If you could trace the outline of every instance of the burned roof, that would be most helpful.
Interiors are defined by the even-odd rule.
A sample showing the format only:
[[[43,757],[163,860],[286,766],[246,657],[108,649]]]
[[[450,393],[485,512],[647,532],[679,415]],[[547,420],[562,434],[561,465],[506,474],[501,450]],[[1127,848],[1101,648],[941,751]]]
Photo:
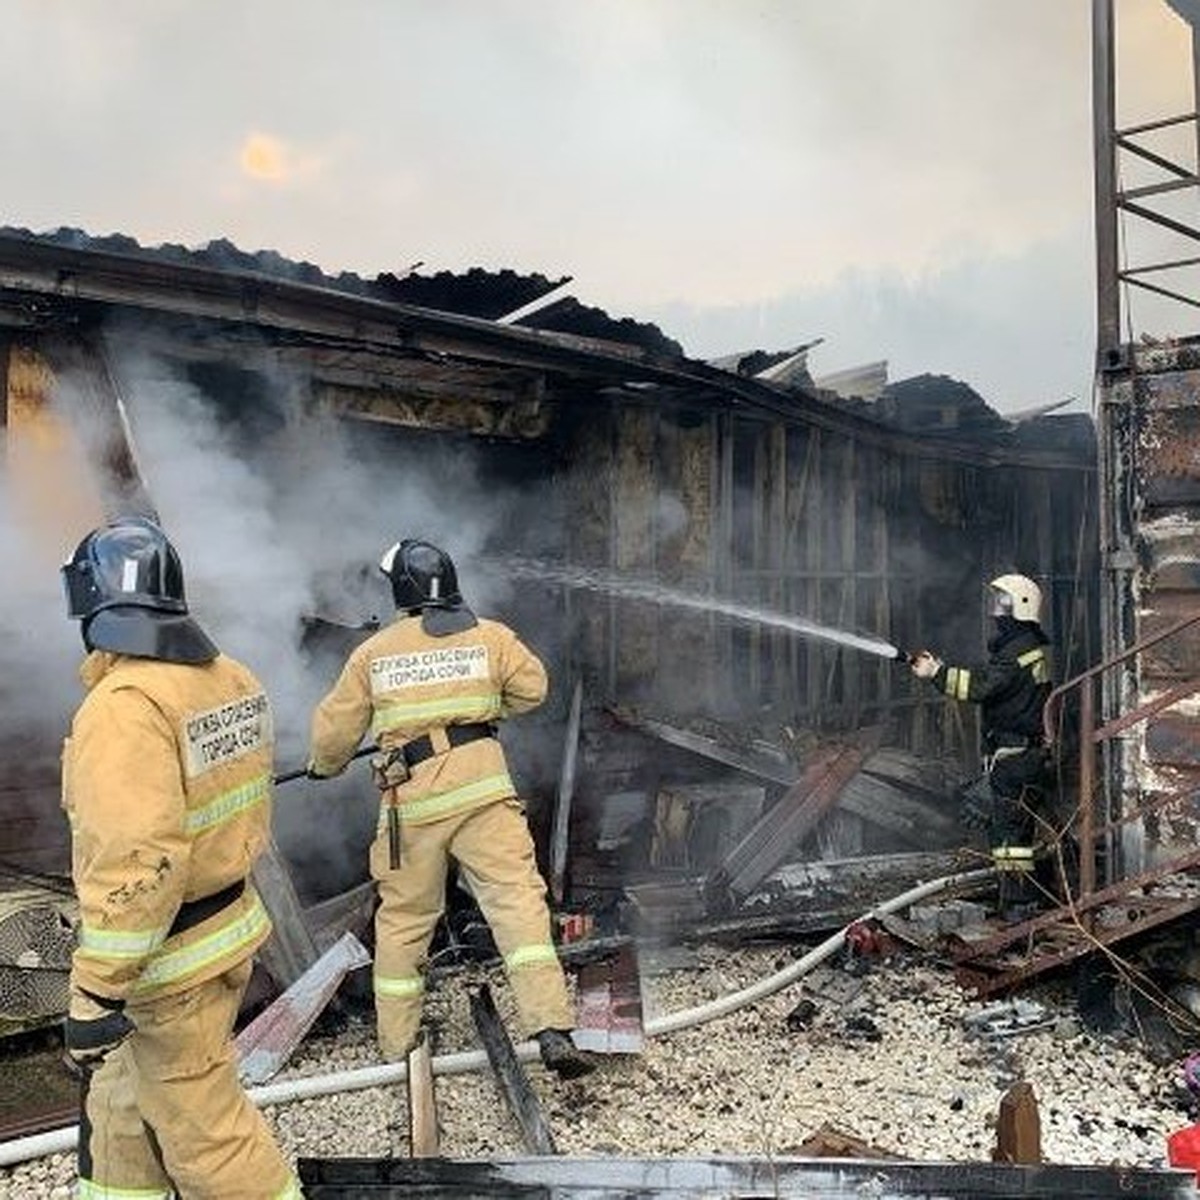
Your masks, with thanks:
[[[1001,436],[960,425],[946,437],[930,438],[927,429],[905,427],[869,403],[852,403],[799,380],[749,376],[686,356],[654,326],[612,319],[601,310],[565,300],[549,304],[525,319],[501,321],[399,301],[384,285],[346,273],[331,277],[310,263],[294,263],[271,251],[248,255],[227,241],[210,242],[202,251],[169,244],[150,251],[123,234],[100,238],[67,227],[45,235],[0,227],[0,256],[6,272],[0,293],[0,326],[65,330],[117,310],[153,314],[163,336],[191,345],[202,325],[207,353],[219,344],[244,357],[268,345],[276,353],[360,355],[378,379],[400,378],[441,396],[486,393],[494,399],[524,397],[536,410],[543,385],[579,404],[637,393],[657,404],[684,404],[691,410],[740,411],[748,415],[850,431],[866,440],[925,456],[1083,465],[1074,446],[1066,455],[1039,442],[1015,444],[1008,422],[999,417]],[[529,279],[532,293],[551,280],[480,272],[481,289],[491,282],[507,294],[493,308],[525,294],[516,281]]]
[[[99,251],[224,270],[238,270],[329,289],[374,300],[411,305],[437,311],[495,322],[553,293],[571,281],[570,275],[553,280],[540,273],[524,274],[508,269],[493,271],[475,267],[463,273],[443,271],[423,276],[413,269],[400,274],[385,271],[368,280],[348,270],[332,275],[308,261],[296,262],[273,250],[245,251],[226,239],[217,239],[193,249],[172,242],[151,248],[124,234],[93,236],[78,228],[64,227],[43,234],[22,228],[0,227],[0,234],[79,249]],[[517,321],[526,328],[547,330],[637,347],[658,355],[683,358],[683,348],[653,324],[612,317],[603,310],[566,297]]]
[[[969,433],[987,435],[1002,432],[1007,426],[1005,421],[970,385],[945,375],[921,374],[888,385],[873,406],[881,418],[903,429],[928,435]]]

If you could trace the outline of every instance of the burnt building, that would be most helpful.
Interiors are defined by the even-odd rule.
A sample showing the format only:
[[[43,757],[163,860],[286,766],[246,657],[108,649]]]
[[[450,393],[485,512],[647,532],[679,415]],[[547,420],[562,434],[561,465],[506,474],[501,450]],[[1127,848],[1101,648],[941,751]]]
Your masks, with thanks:
[[[281,753],[303,754],[304,716],[351,643],[387,614],[371,557],[400,535],[433,536],[456,556],[469,600],[514,624],[547,660],[553,683],[549,704],[506,734],[549,864],[576,895],[710,868],[832,748],[858,747],[842,786],[870,759],[889,786],[829,814],[842,853],[928,849],[930,830],[884,803],[915,782],[926,801],[974,770],[977,744],[972,720],[919,684],[887,649],[932,646],[950,656],[978,657],[987,631],[986,580],[1017,569],[1042,583],[1062,678],[1093,660],[1098,642],[1096,457],[1090,417],[1056,415],[1013,425],[960,385],[920,378],[861,402],[816,388],[806,374],[731,370],[689,358],[657,329],[553,297],[565,281],[505,273],[361,280],[215,243],[203,251],[10,230],[0,235],[0,364],[3,368],[8,540],[36,546],[14,591],[7,622],[38,637],[0,678],[0,735],[10,767],[0,787],[0,860],[32,870],[63,871],[68,837],[58,809],[57,746],[73,707],[68,684],[75,636],[45,595],[58,563],[95,518],[151,497],[183,549],[194,606],[216,636],[261,670],[283,712]],[[356,848],[373,821],[366,773],[320,790],[304,783],[280,799],[280,837],[306,901],[321,901],[366,873]],[[551,828],[570,758],[570,822]],[[224,468],[187,483],[192,468],[219,459]],[[330,807],[345,848],[330,850]],[[941,844],[959,840],[942,817]],[[824,852],[796,841],[801,857]]]

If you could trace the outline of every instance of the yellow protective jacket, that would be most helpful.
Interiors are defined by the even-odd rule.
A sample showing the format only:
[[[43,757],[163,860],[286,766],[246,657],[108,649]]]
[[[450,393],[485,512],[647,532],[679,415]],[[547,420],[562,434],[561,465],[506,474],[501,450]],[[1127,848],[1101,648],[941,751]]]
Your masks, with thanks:
[[[502,747],[493,737],[450,748],[445,733],[447,725],[493,722],[537,707],[547,695],[547,676],[541,660],[503,623],[484,619],[465,631],[435,638],[424,631],[420,616],[402,616],[354,649],[336,683],[314,711],[311,730],[310,764],[319,775],[334,775],[345,767],[368,729],[383,750],[402,745],[428,734],[436,754],[413,767],[411,778],[388,794],[405,821],[424,823],[516,795]]]
[[[88,693],[75,716],[63,752],[63,803],[72,827],[73,873],[82,923],[72,969],[72,986],[112,1000],[172,994],[215,976],[247,958],[271,933],[269,916],[247,876],[269,838],[273,751],[272,710],[260,683],[246,667],[222,654],[208,664],[187,665],[92,651],[79,672]]]

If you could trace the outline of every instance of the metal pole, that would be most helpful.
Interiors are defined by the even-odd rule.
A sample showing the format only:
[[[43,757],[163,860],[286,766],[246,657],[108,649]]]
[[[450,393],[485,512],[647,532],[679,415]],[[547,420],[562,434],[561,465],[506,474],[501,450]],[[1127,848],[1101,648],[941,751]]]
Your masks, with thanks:
[[[1082,685],[1080,699],[1079,755],[1079,796],[1080,812],[1079,835],[1080,875],[1079,887],[1081,900],[1086,900],[1095,889],[1096,876],[1095,847],[1094,793],[1096,784],[1095,761],[1095,698],[1094,679],[1088,677]]]
[[[1119,284],[1116,158],[1115,31],[1113,0],[1093,0],[1092,16],[1094,159],[1094,213],[1096,248],[1097,311],[1097,364],[1102,369],[1107,365],[1115,365],[1121,340],[1121,310]]]
[[[1193,87],[1193,112],[1200,113],[1200,28],[1195,24],[1190,24],[1191,34]],[[1196,119],[1193,132],[1196,146],[1196,160],[1194,170],[1195,174],[1200,175],[1200,119]]]
[[[555,907],[561,906],[565,895],[565,881],[569,842],[570,817],[575,785],[576,767],[582,715],[582,681],[576,681],[573,689],[564,747],[550,849],[550,890]]]

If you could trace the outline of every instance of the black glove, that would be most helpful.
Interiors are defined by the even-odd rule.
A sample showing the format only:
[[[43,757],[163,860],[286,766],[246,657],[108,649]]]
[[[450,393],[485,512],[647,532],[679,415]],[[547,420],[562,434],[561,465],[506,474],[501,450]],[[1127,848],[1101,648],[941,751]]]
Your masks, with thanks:
[[[124,1001],[101,998],[81,989],[72,989],[68,1014],[65,1024],[64,1039],[66,1053],[71,1063],[83,1072],[94,1069],[134,1031],[135,1025],[124,1012]]]

